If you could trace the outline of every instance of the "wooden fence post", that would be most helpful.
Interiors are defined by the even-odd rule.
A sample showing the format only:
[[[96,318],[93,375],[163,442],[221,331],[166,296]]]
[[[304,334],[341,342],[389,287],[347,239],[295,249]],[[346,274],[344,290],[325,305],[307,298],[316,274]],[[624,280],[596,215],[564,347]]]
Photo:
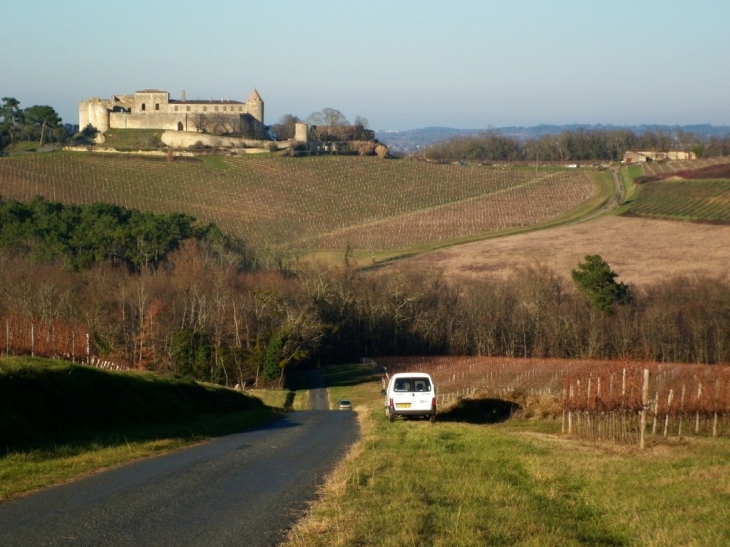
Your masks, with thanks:
[[[640,422],[640,449],[644,449],[645,447],[647,412],[649,401],[649,369],[645,368],[644,371],[644,375],[642,393],[642,406]]]

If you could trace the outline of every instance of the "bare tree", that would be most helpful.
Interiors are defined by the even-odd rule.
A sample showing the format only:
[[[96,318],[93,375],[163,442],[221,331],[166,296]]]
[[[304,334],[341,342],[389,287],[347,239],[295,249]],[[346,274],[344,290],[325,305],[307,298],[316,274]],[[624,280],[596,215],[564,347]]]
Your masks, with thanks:
[[[349,125],[347,118],[338,110],[331,108],[324,108],[322,111],[314,112],[308,117],[308,121],[314,125],[330,127],[338,126]]]

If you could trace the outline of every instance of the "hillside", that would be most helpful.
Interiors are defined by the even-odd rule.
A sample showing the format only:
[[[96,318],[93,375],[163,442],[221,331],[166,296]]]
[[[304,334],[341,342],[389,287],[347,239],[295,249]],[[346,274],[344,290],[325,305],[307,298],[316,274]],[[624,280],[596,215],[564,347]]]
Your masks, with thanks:
[[[188,380],[141,373],[111,372],[66,362],[37,358],[0,358],[0,433],[4,450],[27,445],[39,445],[123,435],[129,440],[150,436],[150,430],[156,427],[168,433],[190,435],[194,423],[209,415],[238,415],[245,423],[244,414],[261,420],[271,416],[273,411],[257,399],[232,390]]]
[[[56,153],[0,158],[0,186],[4,198],[27,200],[36,195],[67,203],[109,202],[159,213],[188,213],[203,221],[214,221],[223,229],[243,238],[248,244],[259,247],[289,246],[304,249],[344,250],[347,246],[371,253],[410,249],[478,237],[547,223],[597,207],[608,195],[600,188],[598,172],[588,170],[547,169],[446,165],[403,160],[386,161],[369,157],[325,157],[291,158],[266,155],[168,160],[150,157],[72,153]]]
[[[440,250],[411,259],[411,263],[420,267],[436,266],[453,280],[493,276],[507,278],[517,268],[536,263],[545,264],[569,281],[571,271],[587,254],[600,254],[620,276],[619,280],[634,284],[649,284],[674,275],[698,275],[725,273],[730,260],[730,181],[727,177],[727,158],[695,162],[676,162],[630,166],[631,174],[646,182],[638,184],[623,207],[619,209],[621,216],[606,216],[591,221],[534,232],[481,241]],[[717,161],[725,161],[724,165],[715,165]]]

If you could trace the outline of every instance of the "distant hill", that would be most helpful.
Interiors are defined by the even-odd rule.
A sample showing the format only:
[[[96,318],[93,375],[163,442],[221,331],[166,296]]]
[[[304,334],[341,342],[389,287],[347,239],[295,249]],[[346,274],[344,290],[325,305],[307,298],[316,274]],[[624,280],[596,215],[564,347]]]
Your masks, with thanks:
[[[730,135],[730,126],[716,126],[709,124],[679,125],[633,125],[629,126],[604,124],[577,124],[557,125],[544,124],[535,126],[512,126],[496,128],[462,129],[443,127],[429,127],[400,131],[375,131],[375,137],[395,151],[412,152],[440,141],[446,140],[455,136],[465,136],[474,135],[488,131],[496,131],[505,136],[514,137],[524,140],[543,137],[544,135],[557,134],[582,128],[588,130],[629,130],[637,134],[641,134],[650,131],[675,133],[678,129],[685,133],[692,133],[705,137],[722,137]]]

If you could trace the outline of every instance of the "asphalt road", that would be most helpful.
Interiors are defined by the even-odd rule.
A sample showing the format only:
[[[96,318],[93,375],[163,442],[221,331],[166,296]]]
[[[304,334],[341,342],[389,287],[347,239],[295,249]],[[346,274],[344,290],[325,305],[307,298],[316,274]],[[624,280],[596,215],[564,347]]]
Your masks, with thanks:
[[[137,462],[0,505],[0,546],[72,545],[77,546],[131,545],[218,546],[237,545],[251,547],[276,545],[293,522],[302,515],[323,479],[358,436],[355,414],[348,411],[311,410],[289,414],[262,428],[221,438],[170,454]],[[313,389],[311,393],[312,408],[327,408],[325,390]]]

